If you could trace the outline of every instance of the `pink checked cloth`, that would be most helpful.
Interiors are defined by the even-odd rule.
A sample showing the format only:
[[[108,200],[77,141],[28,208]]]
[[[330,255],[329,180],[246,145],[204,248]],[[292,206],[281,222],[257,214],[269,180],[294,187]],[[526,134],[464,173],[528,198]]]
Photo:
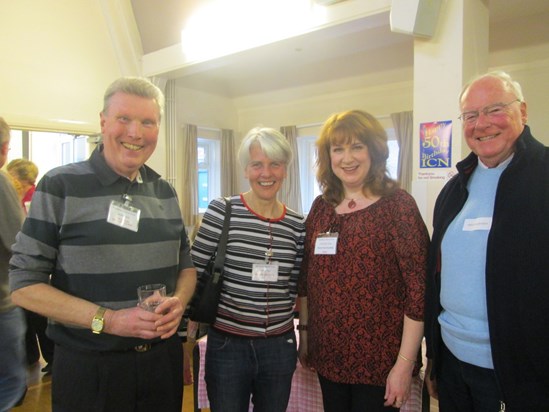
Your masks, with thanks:
[[[293,377],[290,397],[287,412],[323,412],[322,396],[320,387],[316,373],[302,367],[299,360]],[[198,395],[198,408],[209,408],[209,404],[204,376],[204,367],[207,337],[206,336],[198,341],[200,357],[200,363],[198,379],[195,378],[195,385],[198,385],[197,391]],[[413,377],[410,399],[400,408],[400,412],[421,412],[422,404],[422,394],[423,382],[422,375],[420,372],[420,376]],[[249,412],[253,411],[253,405],[250,404]]]

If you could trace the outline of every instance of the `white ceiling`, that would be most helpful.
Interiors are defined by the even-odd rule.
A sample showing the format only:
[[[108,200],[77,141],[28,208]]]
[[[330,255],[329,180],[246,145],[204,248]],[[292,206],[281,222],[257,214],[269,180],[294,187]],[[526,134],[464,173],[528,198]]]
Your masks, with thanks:
[[[324,94],[329,87],[337,88],[339,79],[345,79],[347,86],[355,78],[364,78],[365,74],[378,81],[381,75],[389,75],[391,82],[409,80],[413,61],[413,36],[391,32],[389,25],[389,12],[356,20],[204,63],[189,70],[184,69],[163,74],[170,78],[177,78],[178,85],[219,95],[234,98],[284,89],[321,85]],[[179,43],[183,19],[192,7],[203,0],[131,0],[145,55]],[[549,0],[491,0],[489,5],[490,15],[490,50],[508,47],[522,47],[516,42],[549,42],[549,29],[541,32],[532,25],[532,30],[538,30],[530,36],[523,33],[518,41],[512,34],[498,37],[506,40],[500,43],[492,40],[492,32],[507,34],[505,28],[507,23],[523,19],[528,22],[530,18],[545,16],[545,23],[549,18]],[[528,30],[527,24],[520,29]],[[409,67],[409,72],[401,70]]]

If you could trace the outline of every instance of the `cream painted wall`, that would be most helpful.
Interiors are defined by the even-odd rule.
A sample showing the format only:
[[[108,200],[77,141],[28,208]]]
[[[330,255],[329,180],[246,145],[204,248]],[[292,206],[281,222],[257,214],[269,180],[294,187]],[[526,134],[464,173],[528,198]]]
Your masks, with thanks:
[[[331,114],[342,111],[354,109],[365,110],[382,119],[386,122],[390,113],[409,110],[412,105],[412,82],[404,82],[361,89],[343,90],[339,92],[311,98],[305,98],[297,99],[286,104],[279,104],[271,106],[251,107],[239,111],[239,124],[240,138],[242,138],[249,129],[258,126],[272,127],[277,129],[283,126],[293,125],[298,126],[312,124],[318,125],[317,130],[319,130],[321,125]],[[240,184],[241,190],[247,190],[248,184],[240,171]]]
[[[199,127],[204,127],[218,129],[231,129],[237,132],[238,126],[238,121],[237,112],[233,102],[229,99],[224,98],[183,88],[177,88],[177,97],[176,101],[178,117],[177,122],[178,130],[175,149],[178,153],[182,153],[182,147],[181,145],[183,128],[185,124],[193,124]],[[176,177],[175,188],[180,198],[185,195],[186,190],[185,185],[187,184]],[[185,159],[178,155],[176,163],[176,176],[182,176],[182,169],[186,167]]]
[[[75,0],[37,1],[33,0],[0,0],[2,19],[0,26],[0,36],[3,40],[0,58],[0,88],[2,95],[0,102],[0,113],[12,127],[74,131],[85,133],[95,133],[99,131],[99,113],[101,109],[103,92],[110,82],[122,74],[122,68],[115,52],[112,39],[103,14],[105,1]],[[112,8],[121,2],[110,2]]]
[[[238,114],[234,102],[229,99],[188,89],[177,88],[177,101],[178,125],[182,127],[186,123],[205,127],[223,129],[231,129],[236,130],[238,127]]]
[[[235,117],[230,116],[238,141],[250,128],[260,125],[278,128],[282,126],[293,125],[320,124],[333,112],[356,108],[368,111],[387,122],[386,116],[394,112],[411,110],[413,106],[413,81],[375,86],[370,88],[346,90],[312,98],[296,98],[284,104],[266,105],[253,105],[240,109]],[[545,144],[549,146],[549,116],[546,115],[547,107],[546,101],[549,94],[549,59],[538,59],[505,65],[500,63],[504,61],[513,62],[523,56],[524,50],[513,51],[491,56],[491,62],[498,61],[499,65],[492,66],[490,70],[505,69],[522,84],[524,94],[529,106],[529,123],[535,136]],[[177,108],[182,119],[191,119],[195,124],[212,127],[219,127],[209,120],[214,119],[219,122],[220,112],[225,104],[225,112],[235,110],[231,102],[203,94],[198,98],[189,90],[179,90],[178,102],[186,102]],[[418,204],[427,220],[434,205],[436,195],[424,201],[423,197],[418,199]],[[458,96],[455,96],[455,109],[445,117],[456,119],[459,113]],[[242,171],[239,171],[240,191],[248,190],[248,182],[243,178]],[[250,102],[269,101],[269,95],[247,97]],[[431,191],[437,193],[443,186],[435,182]],[[291,92],[296,96],[303,96],[298,89]],[[549,43],[547,48],[541,56],[549,56]],[[273,95],[273,100],[279,101],[278,92]],[[468,148],[464,147],[463,158],[468,152]],[[429,227],[431,222],[426,222]]]
[[[296,99],[285,104],[279,104],[271,106],[251,107],[239,110],[239,126],[242,133],[258,125],[262,125],[276,128],[289,125],[300,125],[312,123],[320,123],[327,119],[332,113],[353,109],[361,109],[369,112],[376,116],[384,117],[393,112],[408,110],[412,107],[412,82],[401,82],[403,83],[387,84],[369,88],[346,90],[341,90],[340,92],[307,98]]]

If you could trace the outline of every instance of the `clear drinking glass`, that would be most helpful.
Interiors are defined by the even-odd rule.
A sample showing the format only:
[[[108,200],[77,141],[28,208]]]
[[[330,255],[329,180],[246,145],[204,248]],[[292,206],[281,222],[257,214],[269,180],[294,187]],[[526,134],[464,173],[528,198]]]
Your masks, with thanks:
[[[154,312],[157,306],[159,306],[166,296],[166,286],[163,284],[146,284],[138,287],[137,291],[138,295],[138,305],[142,308],[148,311]]]

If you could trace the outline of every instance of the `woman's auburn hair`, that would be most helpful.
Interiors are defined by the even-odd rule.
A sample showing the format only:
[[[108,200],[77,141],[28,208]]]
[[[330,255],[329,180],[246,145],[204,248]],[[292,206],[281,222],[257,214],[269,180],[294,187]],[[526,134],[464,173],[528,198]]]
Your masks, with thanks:
[[[388,175],[386,164],[389,153],[387,142],[387,135],[383,127],[375,117],[365,111],[357,110],[352,110],[334,114],[327,119],[323,126],[319,137],[316,142],[317,154],[317,180],[325,200],[334,205],[338,205],[345,198],[343,185],[340,180],[334,173],[331,166],[330,149],[333,144],[349,144],[356,139],[367,146],[371,162],[370,169],[363,183],[363,192],[366,188],[372,195],[386,196],[394,192],[400,185]]]

